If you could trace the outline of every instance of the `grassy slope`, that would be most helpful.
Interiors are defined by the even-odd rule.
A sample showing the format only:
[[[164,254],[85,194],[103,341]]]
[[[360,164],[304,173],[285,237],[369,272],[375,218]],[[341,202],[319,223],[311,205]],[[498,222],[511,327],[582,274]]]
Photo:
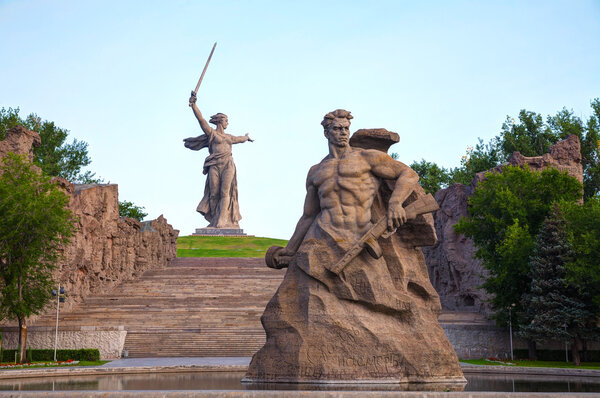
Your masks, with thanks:
[[[184,236],[177,239],[177,257],[264,257],[266,251],[269,247],[274,245],[283,246],[287,244],[286,240],[257,237],[214,237],[192,236]]]

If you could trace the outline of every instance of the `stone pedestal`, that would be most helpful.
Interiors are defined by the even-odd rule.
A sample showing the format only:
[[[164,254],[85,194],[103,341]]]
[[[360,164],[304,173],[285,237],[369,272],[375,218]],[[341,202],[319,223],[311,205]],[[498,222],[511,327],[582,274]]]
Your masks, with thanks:
[[[216,228],[208,227],[206,228],[197,228],[191,236],[227,236],[231,237],[238,236],[252,236],[244,233],[243,229],[239,228]]]

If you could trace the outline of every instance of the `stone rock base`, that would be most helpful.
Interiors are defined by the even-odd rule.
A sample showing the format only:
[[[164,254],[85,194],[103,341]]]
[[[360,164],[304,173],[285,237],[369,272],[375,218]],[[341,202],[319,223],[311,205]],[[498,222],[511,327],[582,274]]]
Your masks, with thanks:
[[[349,300],[341,300],[330,293],[329,288],[300,270],[293,264],[288,270],[285,278],[274,297],[268,304],[261,320],[267,335],[266,345],[254,355],[244,382],[255,383],[377,383],[430,384],[431,389],[436,390],[434,384],[456,384],[457,389],[464,387],[465,381],[456,356],[437,320],[437,313],[413,303],[405,312],[382,307],[375,311],[371,305]]]
[[[208,227],[206,228],[197,228],[192,236],[246,236],[253,236],[251,235],[247,235],[240,227],[239,229],[233,228],[218,228]]]
[[[273,382],[255,381],[251,380],[246,376],[241,381],[245,389],[254,390],[273,390],[298,393],[316,393],[317,391],[322,393],[329,390],[342,394],[348,393],[357,395],[348,395],[351,397],[380,397],[389,395],[381,395],[378,393],[392,394],[388,396],[411,397],[429,397],[429,395],[397,395],[390,392],[394,391],[400,394],[416,391],[431,392],[461,392],[465,389],[466,383],[464,378],[459,381],[439,381],[410,383],[403,380],[391,380],[383,381],[379,379],[367,380],[356,380],[336,381],[315,379],[311,381],[304,380],[300,381],[293,381],[288,383],[277,381],[275,385],[269,384]],[[324,397],[339,398],[346,395],[314,395],[318,397]],[[286,393],[285,397],[289,397]]]

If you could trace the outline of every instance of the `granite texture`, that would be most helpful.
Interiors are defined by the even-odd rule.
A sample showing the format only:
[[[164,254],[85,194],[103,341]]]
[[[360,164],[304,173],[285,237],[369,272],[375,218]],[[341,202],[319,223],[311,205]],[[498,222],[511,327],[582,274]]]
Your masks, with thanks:
[[[134,219],[120,217],[118,210],[118,186],[114,184],[73,184],[62,178],[54,178],[54,182],[61,187],[70,198],[69,207],[78,218],[77,229],[69,244],[64,250],[64,255],[54,273],[54,279],[67,290],[67,301],[61,305],[61,310],[68,310],[79,303],[89,294],[106,292],[120,282],[137,277],[147,269],[166,266],[169,261],[176,257],[176,241],[179,231],[173,229],[162,215],[155,220],[140,222]],[[19,126],[8,130],[6,139],[0,142],[0,158],[10,151],[27,155],[32,160],[32,145],[39,145],[41,139],[37,133]],[[55,312],[55,302],[48,306],[48,313]],[[28,319],[29,324],[35,323],[35,316]],[[4,320],[1,325],[13,324]]]
[[[0,140],[0,160],[9,152],[26,155],[29,160],[33,162],[33,147],[37,147],[41,145],[41,140],[39,134],[27,129],[22,126],[17,126],[7,130],[6,135],[4,140]]]
[[[265,261],[273,268],[288,267],[284,280],[267,306],[261,320],[267,336],[266,344],[254,355],[245,378],[245,382],[310,383],[455,383],[460,390],[464,381],[457,357],[437,320],[441,308],[438,296],[430,283],[420,246],[434,244],[436,240],[430,209],[419,213],[408,210],[427,199],[415,172],[385,153],[391,144],[398,141],[398,135],[384,129],[362,130],[349,139],[350,112],[337,110],[326,115],[322,123],[329,146],[329,155],[309,170],[304,212],[287,246],[270,248]]]

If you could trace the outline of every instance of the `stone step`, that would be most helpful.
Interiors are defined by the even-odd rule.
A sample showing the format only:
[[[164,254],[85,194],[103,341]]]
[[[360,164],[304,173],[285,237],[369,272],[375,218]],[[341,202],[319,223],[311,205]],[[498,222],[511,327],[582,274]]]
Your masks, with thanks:
[[[59,314],[59,323],[64,327],[92,326],[99,327],[122,325],[128,332],[124,346],[130,357],[175,356],[251,356],[265,343],[265,334],[259,321],[268,300],[272,297],[284,276],[286,270],[278,271],[267,268],[262,258],[177,258],[166,267],[147,271],[136,280],[124,282],[105,294],[86,298],[83,303],[72,311]],[[54,315],[38,319],[35,326],[53,326],[55,321]]]
[[[125,345],[129,357],[168,356],[251,356],[265,343],[265,337],[264,332],[253,336],[247,333],[244,335],[231,335],[223,334],[209,335],[187,334],[181,333],[176,335],[162,334],[143,334],[129,333]]]

